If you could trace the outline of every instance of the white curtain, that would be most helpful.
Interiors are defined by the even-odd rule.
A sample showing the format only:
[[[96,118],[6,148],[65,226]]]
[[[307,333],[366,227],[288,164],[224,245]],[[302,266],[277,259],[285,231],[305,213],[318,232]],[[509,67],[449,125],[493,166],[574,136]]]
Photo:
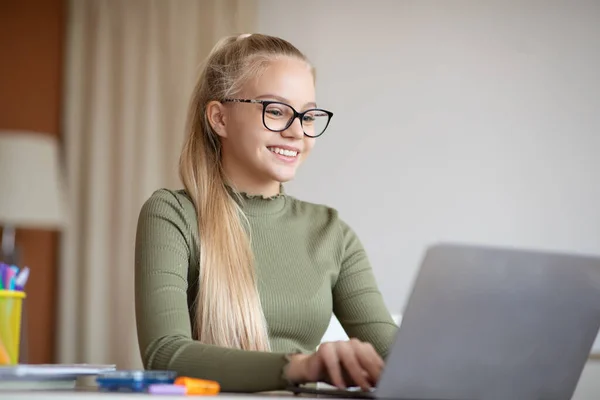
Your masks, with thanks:
[[[138,214],[143,201],[159,187],[180,187],[177,168],[189,98],[201,61],[222,35],[254,31],[257,4],[252,0],[71,0],[69,4],[64,111],[64,133],[70,219],[61,243],[59,325],[57,349],[58,362],[116,363],[119,368],[137,368],[141,366],[136,337],[133,292],[134,239]]]

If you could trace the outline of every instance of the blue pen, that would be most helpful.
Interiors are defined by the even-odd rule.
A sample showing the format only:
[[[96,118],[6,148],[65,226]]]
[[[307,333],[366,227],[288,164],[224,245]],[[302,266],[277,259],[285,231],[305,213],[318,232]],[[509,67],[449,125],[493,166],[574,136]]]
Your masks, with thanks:
[[[0,263],[0,290],[2,290],[4,289],[4,285],[5,273],[4,274],[5,269],[5,265],[2,263]]]
[[[3,289],[8,290],[9,288],[9,274],[11,271],[9,265],[2,263],[0,265],[0,281],[3,287]]]

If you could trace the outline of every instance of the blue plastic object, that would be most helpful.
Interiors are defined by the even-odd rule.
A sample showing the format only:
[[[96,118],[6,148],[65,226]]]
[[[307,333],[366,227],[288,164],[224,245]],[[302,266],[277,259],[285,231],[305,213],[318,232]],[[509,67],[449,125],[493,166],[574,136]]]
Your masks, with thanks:
[[[147,391],[148,387],[153,384],[173,384],[176,377],[176,373],[172,371],[154,371],[132,370],[123,370],[119,371],[113,371],[100,374],[95,378],[100,391],[115,392],[143,392]]]

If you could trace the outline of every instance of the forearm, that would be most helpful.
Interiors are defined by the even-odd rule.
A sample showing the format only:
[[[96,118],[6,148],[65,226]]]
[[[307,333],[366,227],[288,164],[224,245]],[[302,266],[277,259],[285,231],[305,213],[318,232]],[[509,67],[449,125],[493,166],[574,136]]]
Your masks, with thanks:
[[[340,274],[333,290],[334,308],[334,313],[349,336],[372,344],[380,355],[385,358],[389,352],[398,328],[388,310],[379,289],[369,261],[365,251],[357,236],[348,225],[342,223],[345,241],[345,250],[342,262]]]
[[[370,300],[362,307],[355,308],[356,313],[347,310],[344,306],[336,307],[336,316],[346,331],[349,337],[359,338],[362,341],[371,343],[379,355],[385,359],[389,353],[398,328],[385,308],[382,302]]]
[[[229,349],[200,343],[185,337],[167,337],[150,344],[144,353],[144,365],[146,369],[175,371],[178,375],[218,381],[223,392],[253,392],[279,390],[285,389],[284,367],[287,363],[286,354]]]

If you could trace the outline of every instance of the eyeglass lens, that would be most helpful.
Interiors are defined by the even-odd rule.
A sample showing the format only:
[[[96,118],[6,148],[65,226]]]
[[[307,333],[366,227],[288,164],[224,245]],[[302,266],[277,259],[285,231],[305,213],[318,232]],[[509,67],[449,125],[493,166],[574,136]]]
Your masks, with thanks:
[[[294,117],[294,111],[290,106],[278,103],[273,103],[266,106],[264,112],[264,123],[267,128],[276,131],[281,131],[287,128],[291,123],[291,121]],[[328,125],[329,115],[321,110],[316,109],[314,110],[310,110],[304,114],[301,120],[303,129],[306,135],[311,136],[317,136],[321,135]]]

